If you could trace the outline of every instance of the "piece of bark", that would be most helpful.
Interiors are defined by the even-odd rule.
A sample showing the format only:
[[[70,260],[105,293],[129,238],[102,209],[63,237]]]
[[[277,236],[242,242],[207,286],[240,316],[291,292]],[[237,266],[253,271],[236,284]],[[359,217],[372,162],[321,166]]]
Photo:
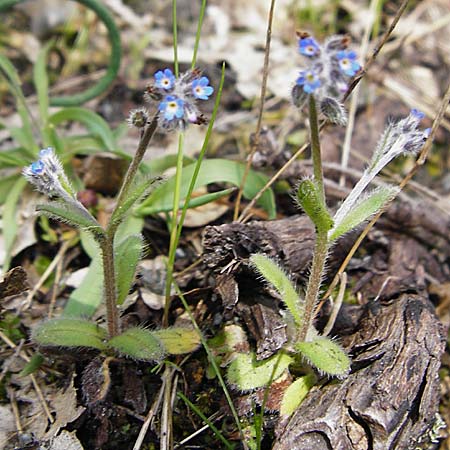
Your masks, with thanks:
[[[343,382],[331,382],[321,387],[314,388],[288,422],[279,428],[273,450],[364,450],[413,449],[428,442],[428,434],[432,428],[438,411],[440,390],[438,374],[440,359],[445,347],[445,335],[442,326],[435,315],[433,307],[426,297],[415,295],[404,295],[390,304],[371,303],[363,317],[356,332],[342,341],[352,357],[352,373]]]
[[[281,266],[290,271],[295,281],[306,276],[312,258],[315,236],[314,226],[306,214],[285,219],[267,222],[254,221],[244,225],[236,222],[219,226],[206,227],[203,239],[204,252],[203,259],[207,267],[217,273],[238,273],[246,266],[240,267],[241,263],[246,261],[249,256],[254,253],[262,253],[277,260]],[[328,264],[330,271],[336,268],[345,257],[353,242],[353,235],[349,234],[341,239],[339,245],[331,252]]]

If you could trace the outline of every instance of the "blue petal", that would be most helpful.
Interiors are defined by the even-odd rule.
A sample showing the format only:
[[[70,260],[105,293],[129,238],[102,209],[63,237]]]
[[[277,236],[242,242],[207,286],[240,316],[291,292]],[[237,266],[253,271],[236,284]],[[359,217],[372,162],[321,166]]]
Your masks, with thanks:
[[[44,169],[44,163],[40,160],[33,162],[30,166],[30,168],[33,174],[38,175],[42,173]]]

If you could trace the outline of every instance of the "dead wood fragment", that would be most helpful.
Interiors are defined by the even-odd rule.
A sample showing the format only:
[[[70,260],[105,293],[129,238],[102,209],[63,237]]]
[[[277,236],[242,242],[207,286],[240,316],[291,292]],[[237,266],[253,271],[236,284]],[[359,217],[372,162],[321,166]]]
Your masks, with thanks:
[[[245,225],[238,223],[232,223],[219,226],[206,227],[203,239],[204,251],[203,259],[207,267],[218,273],[240,271],[239,263],[246,260],[252,253],[260,252],[275,259],[285,268],[290,271],[295,279],[306,276],[312,256],[315,236],[313,225],[307,216],[303,215],[290,218],[268,222],[251,222]],[[342,261],[351,246],[352,240],[350,235],[342,239],[339,246],[333,252],[329,261],[329,267],[334,268]]]
[[[439,403],[439,385],[438,370],[440,366],[440,359],[445,347],[445,337],[443,328],[436,317],[432,306],[426,297],[417,295],[404,295],[390,304],[372,303],[364,315],[356,332],[344,340],[344,345],[353,357],[352,372],[346,380],[337,383],[331,382],[319,388],[314,388],[286,425],[278,429],[278,437],[272,450],[294,449],[299,450],[358,450],[415,449],[429,443],[429,433],[433,426]],[[437,448],[432,443],[428,448]]]

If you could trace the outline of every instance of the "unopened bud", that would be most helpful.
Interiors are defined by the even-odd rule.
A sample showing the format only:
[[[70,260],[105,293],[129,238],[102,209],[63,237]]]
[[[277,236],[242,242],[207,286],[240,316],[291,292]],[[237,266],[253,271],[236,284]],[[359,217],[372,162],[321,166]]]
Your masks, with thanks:
[[[338,101],[331,97],[326,97],[321,100],[320,105],[320,109],[322,113],[330,122],[343,126],[347,125],[347,115],[343,105],[338,102]]]
[[[293,88],[291,94],[293,104],[299,109],[303,107],[308,98],[308,93],[306,93],[301,85],[296,84]]]
[[[131,111],[127,120],[128,124],[132,127],[141,128],[145,127],[148,122],[149,117],[148,116],[148,112],[147,110],[142,108],[143,109],[136,109]]]

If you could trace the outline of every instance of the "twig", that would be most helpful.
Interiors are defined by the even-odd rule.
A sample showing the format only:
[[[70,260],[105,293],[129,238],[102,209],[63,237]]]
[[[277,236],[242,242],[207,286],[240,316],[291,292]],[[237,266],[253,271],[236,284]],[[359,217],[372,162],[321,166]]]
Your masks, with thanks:
[[[262,123],[262,119],[264,108],[267,84],[270,49],[272,30],[272,25],[274,13],[275,0],[271,0],[271,1],[268,19],[268,23],[266,35],[266,41],[262,79],[259,110],[256,129],[251,147],[250,153],[248,157],[244,173],[241,182],[236,200],[234,212],[234,220],[237,220],[239,212],[240,204],[244,188],[250,169],[254,155],[258,147]]]
[[[62,244],[56,255],[47,268],[36,284],[33,288],[28,294],[25,301],[19,309],[19,311],[24,311],[28,309],[31,305],[33,299],[36,294],[44,284],[54,270],[60,262],[64,256],[68,248],[71,244],[70,240],[62,243]]]
[[[70,246],[70,241],[65,241],[62,246],[60,250],[62,254],[56,266],[55,278],[53,286],[52,295],[50,301],[48,313],[49,320],[52,316],[53,312],[55,306],[58,293],[59,284],[62,277],[63,266],[64,260],[64,255],[66,254],[67,250]]]
[[[347,283],[347,276],[345,272],[340,276],[340,285],[337,297],[333,305],[332,310],[327,323],[323,331],[322,335],[327,336],[332,330],[336,320],[338,314],[342,305],[346,287]]]
[[[173,380],[176,368],[168,364],[167,363],[163,376],[165,378],[165,382],[161,420],[160,445],[160,450],[172,450],[172,419],[173,393],[173,389],[176,388],[176,381]]]
[[[351,140],[355,123],[355,119],[360,87],[361,86],[356,86],[351,99],[348,114],[348,123],[345,131],[345,135],[341,158],[341,165],[347,168],[348,164],[351,146]],[[363,61],[366,57],[371,31],[375,22],[375,14],[379,0],[371,0],[370,9],[371,13],[371,20],[368,19],[360,48],[360,57]],[[345,175],[342,174],[339,181],[340,186],[345,185]]]
[[[20,418],[20,414],[16,399],[15,392],[10,385],[9,387],[8,385],[7,391],[10,402],[14,417],[17,432],[19,435],[23,433],[23,429],[22,424]]]
[[[158,395],[151,407],[147,415],[132,450],[140,450],[149,427],[152,423],[154,419],[156,414],[160,407],[162,401],[165,388],[165,379],[163,376],[163,382]]]

